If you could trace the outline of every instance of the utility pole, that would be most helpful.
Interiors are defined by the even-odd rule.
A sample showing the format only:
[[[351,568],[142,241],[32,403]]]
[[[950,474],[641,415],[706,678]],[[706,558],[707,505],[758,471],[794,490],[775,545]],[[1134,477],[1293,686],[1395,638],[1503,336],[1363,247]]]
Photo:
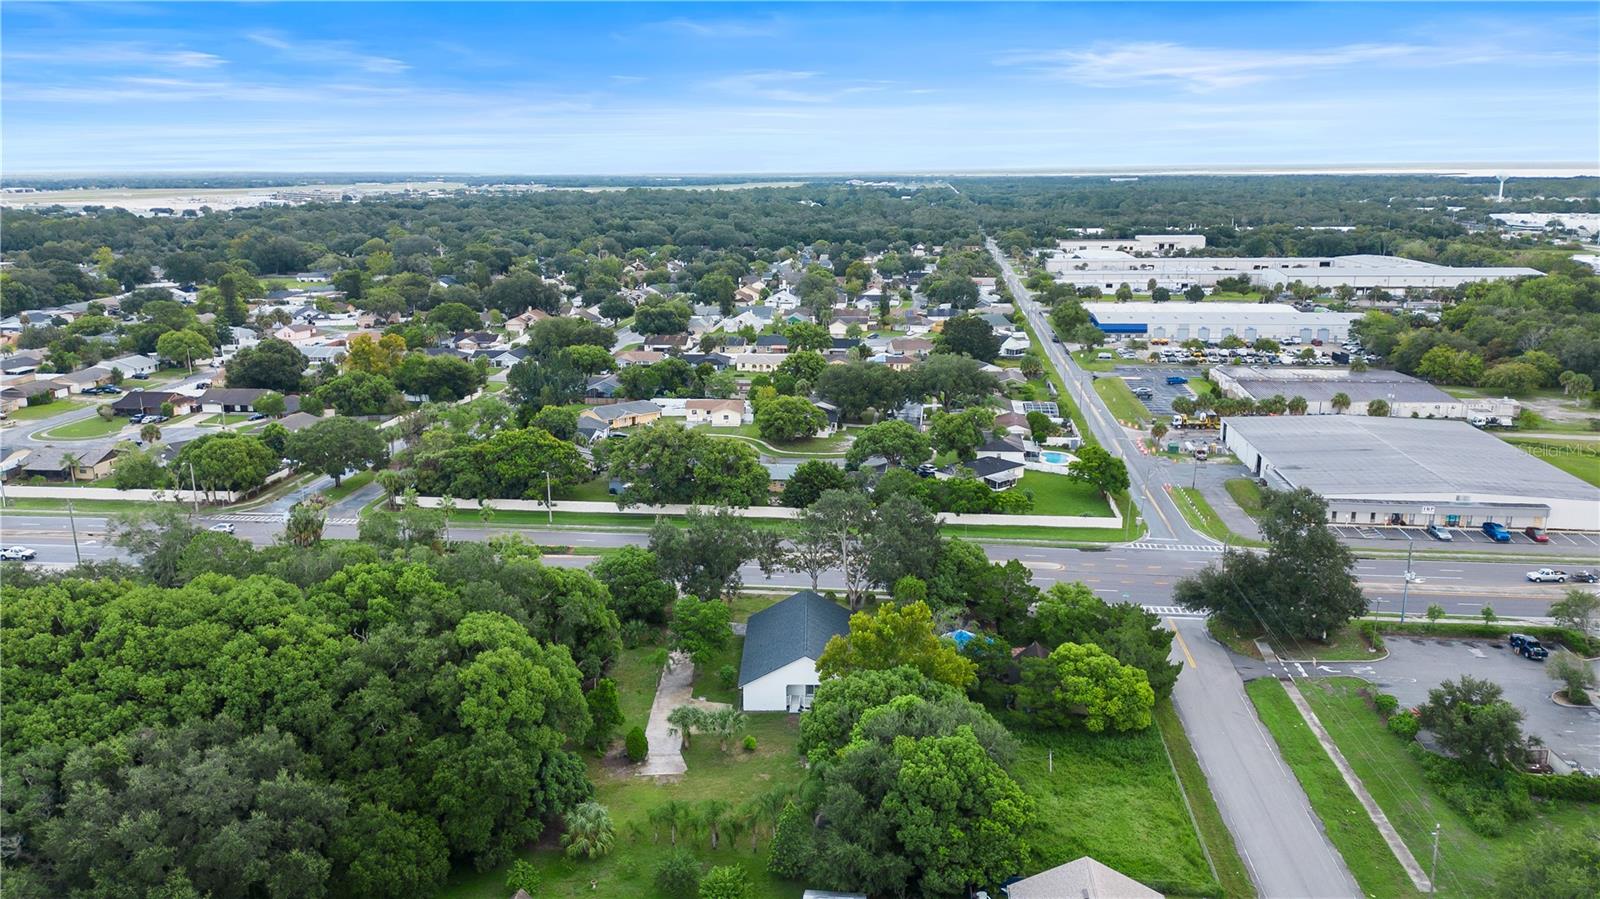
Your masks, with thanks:
[[[1430,867],[1429,888],[1430,894],[1437,893],[1437,887],[1436,878],[1440,836],[1442,826],[1437,823],[1432,833],[1433,840],[1432,847],[1432,858]]]
[[[194,467],[192,461],[187,462],[191,475],[191,497],[193,504],[194,514],[198,517],[199,511],[199,497]]]
[[[545,470],[547,492],[546,493],[547,515],[547,522],[553,525],[553,507],[550,472]]]
[[[78,536],[76,528],[73,502],[68,500],[67,505],[76,561],[80,566],[82,563],[81,550],[79,546]]]
[[[1403,587],[1400,622],[1404,624],[1406,616],[1406,603],[1409,590],[1409,586],[1413,579],[1412,564],[1412,555],[1414,548],[1414,540],[1408,536],[1408,553]]]

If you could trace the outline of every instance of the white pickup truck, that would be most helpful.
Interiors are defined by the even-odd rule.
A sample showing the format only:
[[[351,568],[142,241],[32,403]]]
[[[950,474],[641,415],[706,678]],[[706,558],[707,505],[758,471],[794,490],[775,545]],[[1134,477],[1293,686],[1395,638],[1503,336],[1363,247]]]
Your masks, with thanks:
[[[1535,571],[1530,571],[1525,574],[1528,581],[1539,583],[1553,582],[1558,583],[1565,583],[1569,575],[1564,571],[1548,568],[1541,568]]]

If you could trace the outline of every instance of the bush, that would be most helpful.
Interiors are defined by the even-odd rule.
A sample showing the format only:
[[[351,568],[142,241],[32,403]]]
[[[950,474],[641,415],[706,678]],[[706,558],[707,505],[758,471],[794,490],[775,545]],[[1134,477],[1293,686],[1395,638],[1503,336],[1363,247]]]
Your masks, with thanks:
[[[1359,631],[1375,651],[1382,652],[1385,648],[1385,644],[1377,622],[1371,621],[1361,621],[1358,625]]]
[[[1579,773],[1563,775],[1539,775],[1520,773],[1519,776],[1531,796],[1547,799],[1558,799],[1585,802],[1600,803],[1600,777],[1593,777]]]
[[[530,895],[537,895],[541,879],[539,869],[532,863],[526,860],[519,859],[512,862],[509,868],[506,880],[506,889],[513,894],[520,890],[525,891]]]
[[[1454,759],[1442,758],[1428,753],[1419,746],[1415,748],[1423,765],[1426,778],[1445,802],[1464,815],[1475,832],[1490,837],[1502,836],[1509,824],[1531,816],[1533,808],[1528,785],[1520,773],[1491,770],[1475,775]]]
[[[1569,702],[1579,705],[1586,705],[1592,703],[1592,699],[1586,690],[1582,688],[1567,687],[1565,690],[1566,697]]]
[[[1379,693],[1373,697],[1373,702],[1378,714],[1386,719],[1393,715],[1399,704],[1398,699],[1392,695]]]
[[[698,892],[701,878],[700,864],[694,855],[685,849],[680,848],[675,850],[661,861],[655,870],[654,883],[661,893],[674,899],[689,899]]]
[[[1529,626],[1487,625],[1479,623],[1450,621],[1428,624],[1385,620],[1373,622],[1362,622],[1363,626],[1373,624],[1385,634],[1405,634],[1434,637],[1443,636],[1472,637],[1503,640],[1514,630],[1534,636],[1547,646],[1564,646],[1582,655],[1590,657],[1600,654],[1600,639],[1590,638],[1578,630],[1551,626]]]
[[[634,763],[641,763],[649,754],[648,740],[642,727],[636,726],[627,732],[625,739],[625,750],[627,758]]]
[[[1415,715],[1408,713],[1392,715],[1387,721],[1388,731],[1403,739],[1408,740],[1414,739],[1420,729],[1420,725]]]
[[[717,674],[717,678],[722,687],[726,689],[731,689],[736,686],[738,678],[738,671],[733,665],[727,664],[718,669]]]
[[[659,629],[644,621],[633,619],[622,621],[620,629],[620,636],[624,646],[628,648],[634,648],[654,644],[660,634]]]
[[[743,748],[748,752],[752,752],[756,750],[757,746],[757,738],[753,735],[746,735],[743,741]]]
[[[700,899],[748,899],[751,895],[751,886],[747,875],[743,867],[735,865],[713,867],[700,882],[699,891]]]

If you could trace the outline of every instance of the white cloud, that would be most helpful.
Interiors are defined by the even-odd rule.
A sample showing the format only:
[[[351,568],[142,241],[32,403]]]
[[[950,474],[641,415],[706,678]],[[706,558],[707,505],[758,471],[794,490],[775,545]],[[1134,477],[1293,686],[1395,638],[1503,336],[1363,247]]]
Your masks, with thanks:
[[[772,18],[765,21],[718,20],[699,20],[680,17],[655,23],[648,27],[698,38],[728,40],[778,36],[781,29],[778,18]]]
[[[288,38],[274,32],[254,32],[246,35],[252,42],[276,51],[285,58],[301,63],[353,68],[375,74],[399,74],[409,69],[411,65],[399,59],[364,53],[354,49],[350,42],[342,41],[307,40]]]
[[[1088,49],[1011,54],[996,61],[1002,65],[1027,66],[1042,74],[1093,87],[1119,87],[1142,84],[1175,83],[1193,92],[1208,92],[1294,76],[1309,70],[1322,70],[1417,59],[1433,51],[1420,45],[1393,43],[1350,44],[1321,49],[1248,50],[1197,47],[1168,42],[1133,42],[1097,45]]]
[[[37,62],[55,65],[64,64],[87,67],[104,66],[139,66],[162,69],[209,69],[225,65],[227,60],[217,54],[183,49],[161,49],[142,43],[92,43],[51,47],[50,51],[12,51],[5,54],[6,60],[14,62]]]

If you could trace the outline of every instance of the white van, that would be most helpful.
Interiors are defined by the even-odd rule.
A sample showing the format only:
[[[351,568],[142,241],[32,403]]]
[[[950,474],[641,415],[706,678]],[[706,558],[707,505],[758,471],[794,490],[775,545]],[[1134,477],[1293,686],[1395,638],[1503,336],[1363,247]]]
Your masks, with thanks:
[[[1101,351],[1097,355],[1097,360],[1102,361],[1109,361],[1114,359],[1113,353]]]

